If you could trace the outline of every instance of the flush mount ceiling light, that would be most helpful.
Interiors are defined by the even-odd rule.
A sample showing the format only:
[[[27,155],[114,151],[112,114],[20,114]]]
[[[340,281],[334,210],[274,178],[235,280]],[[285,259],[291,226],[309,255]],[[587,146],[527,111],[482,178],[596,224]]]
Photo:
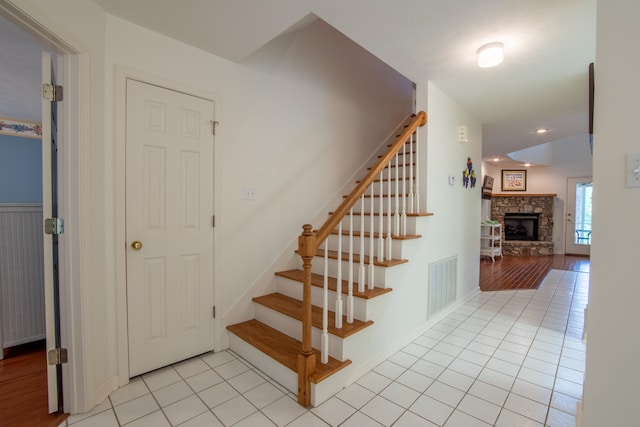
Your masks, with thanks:
[[[478,66],[482,68],[487,68],[494,67],[498,65],[503,62],[504,56],[504,45],[500,42],[493,42],[484,45],[478,49]]]

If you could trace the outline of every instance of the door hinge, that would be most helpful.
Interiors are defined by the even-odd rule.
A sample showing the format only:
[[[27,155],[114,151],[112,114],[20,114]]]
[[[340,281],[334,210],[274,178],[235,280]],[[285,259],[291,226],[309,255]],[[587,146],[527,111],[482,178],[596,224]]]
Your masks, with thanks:
[[[59,102],[63,100],[63,87],[58,85],[48,84],[43,84],[43,99],[47,101],[55,102]]]
[[[216,215],[212,216],[212,227],[215,228],[215,216]]]
[[[68,363],[67,349],[65,348],[56,348],[48,351],[48,365],[59,365]]]
[[[215,135],[216,135],[216,128],[219,123],[220,122],[211,120],[210,122],[212,126],[212,134]]]
[[[213,318],[217,317],[216,316],[216,308],[217,307],[213,306],[212,315],[213,313]]]
[[[64,233],[64,220],[61,218],[46,218],[44,222],[44,230],[45,234],[55,235],[59,235]]]

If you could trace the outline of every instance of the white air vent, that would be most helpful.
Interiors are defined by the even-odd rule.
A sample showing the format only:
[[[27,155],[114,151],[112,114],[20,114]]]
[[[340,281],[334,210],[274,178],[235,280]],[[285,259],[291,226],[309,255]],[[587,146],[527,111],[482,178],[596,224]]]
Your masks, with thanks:
[[[457,255],[431,264],[429,266],[428,303],[428,308],[427,317],[429,318],[440,311],[445,307],[456,300],[457,278]]]

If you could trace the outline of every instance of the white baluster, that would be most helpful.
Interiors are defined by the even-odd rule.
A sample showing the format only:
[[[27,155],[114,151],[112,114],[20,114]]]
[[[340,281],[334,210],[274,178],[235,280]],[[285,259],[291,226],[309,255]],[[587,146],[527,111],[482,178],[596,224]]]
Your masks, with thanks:
[[[409,199],[409,210],[408,208],[409,213],[415,213],[414,200],[414,164],[413,166],[414,160],[413,154],[414,148],[414,144],[413,133],[410,137],[409,148],[409,191],[408,195]]]
[[[420,169],[419,165],[420,160],[419,153],[419,143],[418,134],[416,130],[415,135],[415,154],[416,162],[415,171],[415,187],[414,192],[415,196],[415,200],[414,204],[415,208],[415,213],[419,213],[420,209],[420,204],[419,181],[419,173]]]
[[[349,215],[349,256],[348,285],[347,308],[347,323],[353,323],[354,316],[353,311],[354,306],[353,295],[353,273],[354,265],[353,258],[354,260],[353,241],[353,208],[351,208]]]
[[[406,178],[407,180],[406,171],[406,158],[407,160],[406,151],[406,142],[403,146],[402,171],[402,201],[401,224],[401,231],[400,235],[405,237],[406,233],[406,216],[407,202],[406,197],[407,191]]]
[[[381,170],[380,174],[379,203],[379,220],[378,254],[378,261],[383,263],[385,254],[384,253],[384,239],[383,235],[384,233],[384,218],[383,216],[384,210],[383,187],[384,189],[383,180],[383,173]]]
[[[359,253],[360,263],[358,285],[358,292],[364,292],[366,279],[365,274],[365,219],[364,210],[365,202],[364,191],[361,197],[361,210],[362,212],[360,216],[360,249]]]
[[[386,258],[390,261],[392,258],[392,225],[391,204],[393,195],[392,194],[392,182],[391,178],[392,170],[392,165],[391,160],[387,166],[388,173],[387,174],[388,181],[387,186],[387,221],[386,246]]]
[[[323,328],[321,338],[321,363],[324,364],[328,363],[329,352],[328,349],[329,338],[328,333],[328,277],[328,242],[329,241],[325,240],[324,257],[324,267],[323,290]]]
[[[373,290],[374,286],[374,259],[375,255],[374,250],[374,245],[375,215],[374,211],[375,195],[374,185],[369,186],[371,190],[370,199],[370,217],[369,240],[370,244],[369,251],[368,278],[368,288]]]
[[[395,158],[395,195],[396,193],[395,202],[394,220],[395,225],[394,229],[397,236],[401,235],[400,224],[400,199],[401,197],[399,189],[399,155],[396,151]]]
[[[337,262],[337,275],[336,280],[337,280],[335,318],[335,326],[338,330],[342,328],[342,314],[343,310],[342,291],[342,220],[338,227],[338,239]]]

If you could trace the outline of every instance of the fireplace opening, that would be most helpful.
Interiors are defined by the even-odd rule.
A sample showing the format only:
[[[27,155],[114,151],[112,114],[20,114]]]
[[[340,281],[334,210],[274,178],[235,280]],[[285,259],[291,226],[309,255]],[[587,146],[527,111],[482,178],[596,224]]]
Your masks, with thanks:
[[[505,213],[504,220],[504,226],[505,240],[513,240],[538,241],[539,213]]]

